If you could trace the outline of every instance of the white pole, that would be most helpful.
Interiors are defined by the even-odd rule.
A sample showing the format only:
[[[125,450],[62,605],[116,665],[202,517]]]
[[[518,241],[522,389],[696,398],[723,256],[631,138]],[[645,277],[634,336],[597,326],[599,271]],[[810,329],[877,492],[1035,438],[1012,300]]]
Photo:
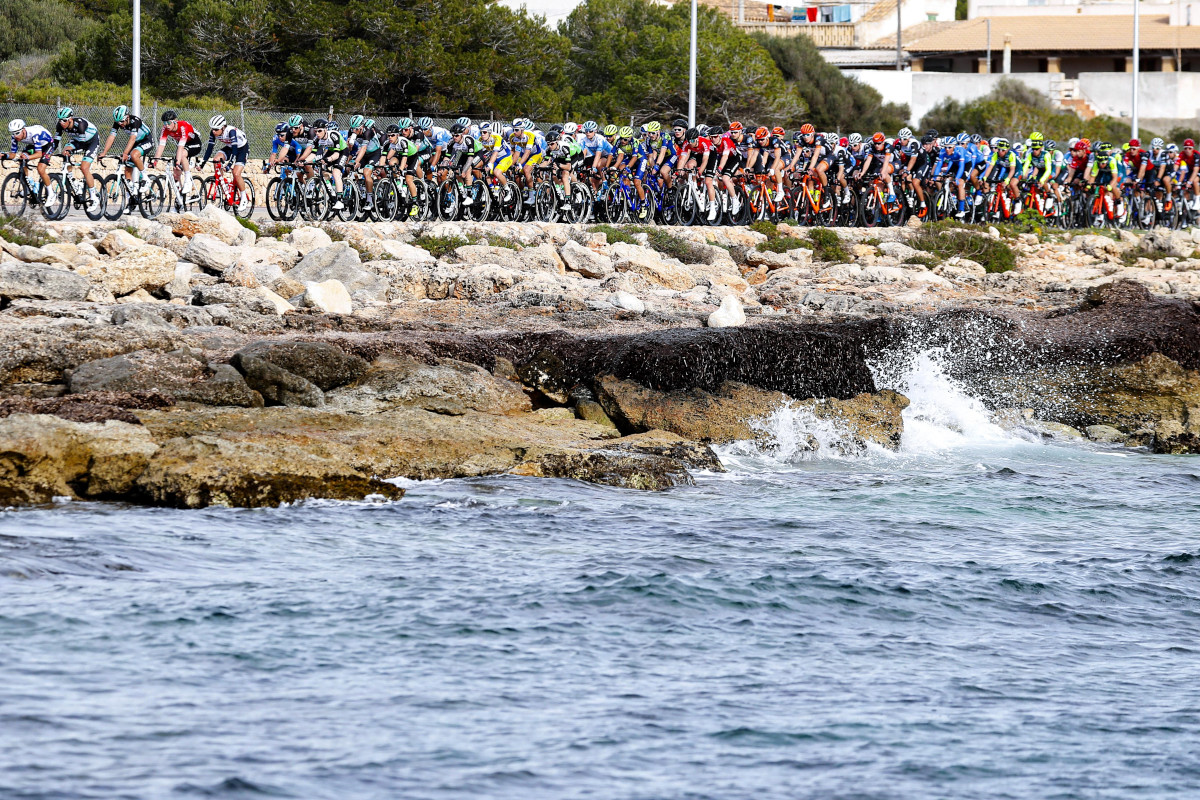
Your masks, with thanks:
[[[986,19],[986,25],[987,29],[986,33],[987,37],[987,73],[990,74],[992,69],[991,29],[991,20],[990,17]]]
[[[688,113],[689,127],[694,127],[696,122],[696,115],[695,111],[696,97],[697,53],[697,0],[691,0],[690,40],[689,94],[689,108]]]
[[[133,0],[132,27],[132,112],[133,116],[141,116],[140,103],[140,38],[140,0]]]
[[[902,44],[901,21],[901,0],[897,0],[897,27],[896,50],[896,70],[901,72],[902,66]]]
[[[1139,129],[1138,103],[1139,95],[1140,37],[1140,25],[1139,0],[1134,0],[1133,60],[1132,79],[1133,79],[1132,96],[1131,138],[1137,138]]]

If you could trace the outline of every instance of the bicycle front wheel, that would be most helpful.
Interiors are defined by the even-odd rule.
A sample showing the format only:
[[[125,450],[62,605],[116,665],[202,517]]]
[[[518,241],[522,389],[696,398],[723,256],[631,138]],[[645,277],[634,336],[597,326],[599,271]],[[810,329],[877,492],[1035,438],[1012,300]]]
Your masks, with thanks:
[[[268,214],[271,219],[277,221],[282,220],[286,206],[286,202],[284,185],[279,177],[273,177],[268,183],[266,188],[267,196],[267,201],[266,205]]]
[[[140,212],[146,219],[154,219],[161,213],[165,205],[165,192],[161,177],[153,176],[142,189],[140,201]]]
[[[106,177],[102,190],[105,196],[104,203],[105,207],[104,217],[111,221],[119,220],[128,207],[128,197],[124,182],[119,174],[114,174]]]
[[[22,175],[18,172],[14,172],[6,177],[0,187],[0,206],[5,216],[14,217],[23,214],[27,205],[27,188],[23,183]]]
[[[70,209],[72,198],[67,180],[61,176],[52,181],[51,188],[43,205],[42,213],[47,220],[60,220],[66,217]]]
[[[236,204],[232,210],[235,215],[240,218],[247,219],[252,215],[256,205],[256,198],[254,185],[248,178],[244,178],[246,188],[244,192],[239,192],[235,187],[235,196],[237,200]]]

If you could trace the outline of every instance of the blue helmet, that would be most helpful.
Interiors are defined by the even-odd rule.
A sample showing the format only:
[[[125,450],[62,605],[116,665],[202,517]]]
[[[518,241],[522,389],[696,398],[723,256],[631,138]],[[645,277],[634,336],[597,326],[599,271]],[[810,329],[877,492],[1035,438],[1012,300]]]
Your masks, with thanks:
[[[281,122],[275,127],[275,131],[276,135],[282,135],[288,132],[290,126],[285,122]]]
[[[962,132],[956,137],[956,141],[960,144],[966,145],[970,143],[970,136],[966,132]]]

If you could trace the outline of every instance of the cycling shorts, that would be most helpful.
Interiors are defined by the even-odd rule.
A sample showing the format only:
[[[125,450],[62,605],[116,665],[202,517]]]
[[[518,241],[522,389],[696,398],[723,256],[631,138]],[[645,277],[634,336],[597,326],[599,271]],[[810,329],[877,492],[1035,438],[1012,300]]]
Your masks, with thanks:
[[[533,166],[537,165],[541,163],[543,159],[543,153],[538,153],[531,156],[526,160],[525,165],[528,166]]]
[[[333,168],[342,168],[345,162],[346,150],[332,150],[323,154],[321,158],[328,167]]]
[[[512,165],[512,156],[510,155],[498,161],[494,166],[494,170],[498,170],[501,174],[506,173]]]
[[[722,175],[729,176],[733,176],[743,163],[743,159],[737,154],[732,154],[726,159],[724,168],[719,170]],[[721,162],[719,157],[715,159],[717,163]]]
[[[642,158],[632,172],[633,177],[639,181],[644,179],[649,165],[648,159]]]
[[[368,151],[363,157],[361,164],[363,169],[372,169],[378,163],[381,152],[379,149],[374,151]]]
[[[247,162],[249,148],[247,143],[240,147],[228,146],[224,147],[221,151],[229,162],[236,164],[240,164],[244,166]]]
[[[73,142],[67,145],[71,153],[83,153],[83,163],[92,163],[95,159],[95,154],[99,147],[99,139],[98,135],[82,142]]]

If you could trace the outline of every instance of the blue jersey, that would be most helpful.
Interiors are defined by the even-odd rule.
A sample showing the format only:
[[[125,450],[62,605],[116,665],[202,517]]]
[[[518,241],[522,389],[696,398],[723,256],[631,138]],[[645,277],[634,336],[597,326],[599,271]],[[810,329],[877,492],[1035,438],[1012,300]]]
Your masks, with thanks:
[[[25,127],[26,137],[22,142],[18,142],[14,139],[11,143],[11,153],[15,154],[21,146],[25,147],[27,152],[39,151],[48,152],[54,143],[54,138],[47,129],[40,125],[29,125]]]
[[[291,143],[280,138],[280,137],[277,133],[272,140],[271,154],[278,154],[280,150],[287,150]]]
[[[961,147],[955,146],[948,150],[944,148],[940,151],[934,170],[935,176],[941,177],[947,175],[953,174],[955,178],[960,178],[964,170],[965,162],[965,154]]]
[[[593,157],[598,153],[604,155],[608,155],[612,154],[614,148],[606,139],[597,133],[592,138],[584,137],[580,142],[584,155],[589,158]]]

